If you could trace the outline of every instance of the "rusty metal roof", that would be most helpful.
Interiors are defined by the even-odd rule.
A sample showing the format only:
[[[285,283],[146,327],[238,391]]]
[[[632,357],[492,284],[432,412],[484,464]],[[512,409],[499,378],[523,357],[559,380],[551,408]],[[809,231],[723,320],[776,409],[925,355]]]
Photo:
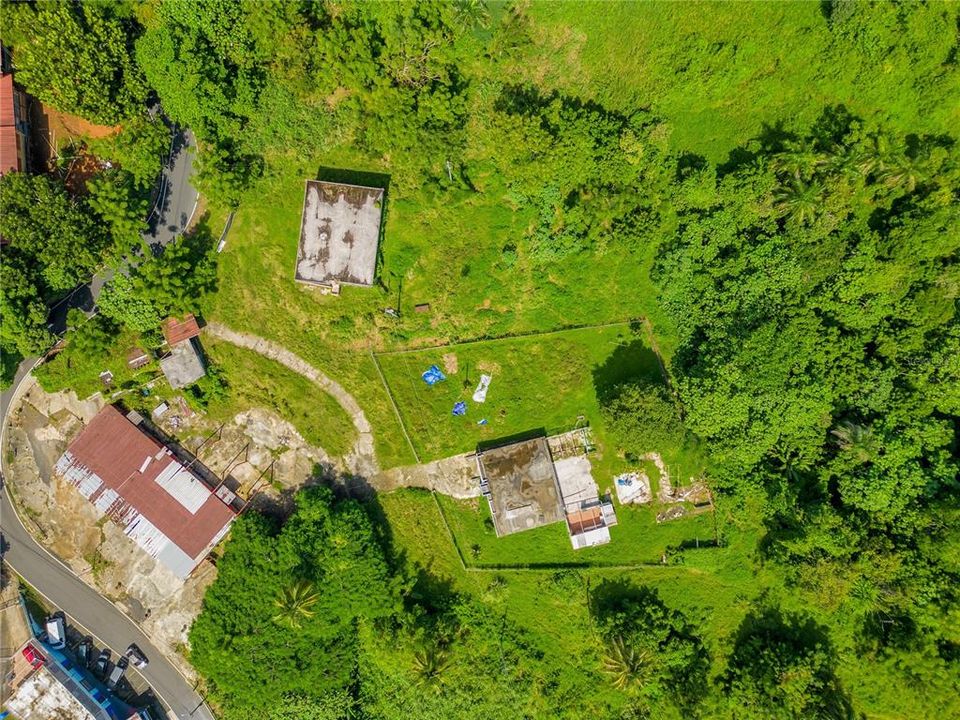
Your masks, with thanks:
[[[162,561],[180,554],[167,547],[167,541],[175,545],[193,563],[185,569],[182,562],[172,569],[183,577],[205,555],[205,551],[222,536],[235,515],[234,510],[216,497],[199,478],[183,466],[170,450],[143,432],[112,406],[106,406],[73,441],[57,464],[57,470],[101,511],[119,524],[145,550]]]
[[[194,314],[187,314],[182,321],[175,318],[171,317],[164,321],[162,328],[164,337],[168,344],[172,346],[180,342],[196,337],[200,334],[200,329]]]

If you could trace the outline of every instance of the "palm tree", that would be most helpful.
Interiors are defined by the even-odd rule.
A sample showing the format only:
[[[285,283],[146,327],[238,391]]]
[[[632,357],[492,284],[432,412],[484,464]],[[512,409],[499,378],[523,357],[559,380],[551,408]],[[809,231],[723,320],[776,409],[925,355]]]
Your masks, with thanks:
[[[837,428],[831,430],[831,434],[835,436],[840,447],[854,455],[861,462],[868,462],[876,452],[877,444],[871,428],[845,419]]]
[[[774,167],[777,172],[787,173],[795,179],[810,178],[824,161],[824,156],[813,148],[811,144],[802,142],[787,142],[784,150],[776,155],[774,159]]]
[[[813,220],[818,214],[823,197],[823,186],[818,182],[805,183],[794,177],[789,183],[778,188],[774,193],[775,206],[782,216],[786,216],[799,224],[805,224]]]
[[[280,611],[273,617],[274,621],[298,629],[303,619],[312,617],[314,613],[312,607],[319,599],[312,583],[306,580],[299,580],[283,590],[279,598],[275,599],[274,604]]]
[[[927,177],[926,161],[922,158],[902,155],[892,161],[881,171],[880,176],[885,185],[891,188],[900,188],[912,193]]]
[[[617,689],[626,690],[643,685],[650,675],[651,669],[651,654],[646,651],[637,651],[620,636],[615,636],[608,645],[602,661],[602,670],[611,676],[614,685]]]
[[[441,675],[446,670],[450,663],[448,652],[444,647],[437,645],[428,645],[414,652],[413,668],[418,677],[418,685],[437,688],[442,681]]]
[[[457,20],[466,28],[477,28],[485,29],[489,26],[490,20],[490,15],[485,3],[483,0],[458,0],[454,4],[454,13]]]

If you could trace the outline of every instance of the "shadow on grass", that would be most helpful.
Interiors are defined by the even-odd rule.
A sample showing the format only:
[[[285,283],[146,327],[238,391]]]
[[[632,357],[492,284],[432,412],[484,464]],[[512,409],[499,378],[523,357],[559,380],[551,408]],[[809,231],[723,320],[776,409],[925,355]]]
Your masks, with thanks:
[[[655,384],[662,384],[663,380],[656,354],[640,339],[635,339],[626,344],[618,345],[604,362],[593,370],[593,381],[598,400],[602,407],[616,398],[622,385],[642,380]]]
[[[477,449],[481,452],[533,439],[547,437],[547,432],[545,427],[539,427],[527,430],[511,435],[480,442]]]

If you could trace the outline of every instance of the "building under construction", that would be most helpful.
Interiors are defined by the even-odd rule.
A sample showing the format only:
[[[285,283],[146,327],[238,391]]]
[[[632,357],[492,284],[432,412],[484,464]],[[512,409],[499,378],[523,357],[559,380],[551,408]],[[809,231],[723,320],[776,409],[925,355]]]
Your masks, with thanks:
[[[481,491],[488,501],[495,530],[499,537],[564,520],[574,549],[608,543],[610,539],[609,527],[618,523],[610,500],[600,498],[587,453],[590,448],[589,437],[585,428],[552,437],[539,437],[508,443],[488,449],[478,449],[476,456]]]

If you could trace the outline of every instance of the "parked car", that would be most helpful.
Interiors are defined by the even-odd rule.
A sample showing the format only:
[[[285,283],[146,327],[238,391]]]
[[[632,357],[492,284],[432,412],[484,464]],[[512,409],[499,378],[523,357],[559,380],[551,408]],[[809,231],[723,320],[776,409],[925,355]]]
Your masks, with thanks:
[[[45,663],[46,659],[32,644],[27,644],[22,651],[23,657],[35,668]]]
[[[66,629],[63,614],[58,613],[47,618],[45,630],[46,628],[47,641],[50,646],[55,649],[62,649],[66,647]]]
[[[133,663],[138,668],[142,668],[147,666],[149,662],[137,645],[135,643],[131,643],[126,650],[125,654]]]
[[[93,671],[98,677],[102,678],[106,676],[110,655],[111,653],[109,649],[103,648],[100,652],[94,664]]]
[[[125,671],[129,664],[129,662],[126,657],[121,656],[107,679],[107,687],[112,690],[116,688],[117,684],[123,676]]]
[[[84,667],[88,667],[92,660],[92,640],[88,637],[81,640],[76,649],[76,655],[78,660]]]

